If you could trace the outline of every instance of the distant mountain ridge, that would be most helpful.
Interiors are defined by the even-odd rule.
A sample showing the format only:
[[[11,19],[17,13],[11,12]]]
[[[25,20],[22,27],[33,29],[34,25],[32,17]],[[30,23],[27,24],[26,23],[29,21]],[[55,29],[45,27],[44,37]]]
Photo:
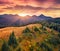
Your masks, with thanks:
[[[34,15],[32,16],[25,16],[24,18],[21,16],[9,14],[3,14],[5,15],[0,15],[0,27],[5,27],[9,26],[7,27],[12,26],[19,26],[28,24],[37,22],[44,21],[44,20],[49,21],[49,20],[57,23],[60,23],[60,19],[60,18],[54,18],[47,16],[46,16],[42,14],[39,16]],[[59,21],[57,21],[58,19]],[[56,21],[55,22],[55,20],[56,20]]]

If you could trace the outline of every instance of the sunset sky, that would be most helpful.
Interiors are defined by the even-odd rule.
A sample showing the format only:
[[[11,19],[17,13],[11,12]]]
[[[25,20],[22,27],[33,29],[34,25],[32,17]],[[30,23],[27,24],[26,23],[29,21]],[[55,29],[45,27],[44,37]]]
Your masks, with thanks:
[[[60,17],[60,0],[0,0],[0,14],[17,14],[22,15],[20,14],[31,15],[38,15],[43,14],[49,16],[56,17]]]

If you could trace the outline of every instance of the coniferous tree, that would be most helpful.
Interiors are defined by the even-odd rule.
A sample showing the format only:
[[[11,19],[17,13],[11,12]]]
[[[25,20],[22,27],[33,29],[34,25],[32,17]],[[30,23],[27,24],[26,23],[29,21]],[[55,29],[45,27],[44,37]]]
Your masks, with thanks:
[[[2,46],[1,51],[10,51],[10,49],[7,43],[5,41]]]
[[[31,33],[31,31],[27,26],[23,32],[24,33]]]
[[[14,34],[14,33],[13,31],[9,38],[8,43],[8,45],[15,47],[13,48],[17,47],[18,43],[17,44],[17,40]]]
[[[34,30],[35,32],[39,31],[39,30],[35,25]]]

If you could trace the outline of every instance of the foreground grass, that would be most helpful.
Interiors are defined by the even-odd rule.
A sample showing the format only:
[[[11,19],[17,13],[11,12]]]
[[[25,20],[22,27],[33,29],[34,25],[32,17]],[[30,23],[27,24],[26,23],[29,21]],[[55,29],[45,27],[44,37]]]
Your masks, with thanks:
[[[60,33],[56,31],[48,28],[44,26],[43,26],[40,24],[30,24],[32,25],[28,25],[23,27],[10,27],[9,29],[9,27],[2,29],[0,29],[0,36],[1,34],[0,39],[1,39],[0,42],[0,51],[1,51],[2,46],[4,43],[5,40],[10,50],[11,51],[59,51],[60,42],[59,38],[60,38],[58,35]],[[12,37],[15,37],[16,35],[16,41],[17,43],[19,45],[17,45],[15,49],[13,46],[13,45],[14,44],[16,44],[16,43],[15,43],[12,44],[12,45],[9,45],[8,42],[10,38],[9,38],[12,33],[13,32],[14,32],[14,36]],[[10,40],[14,39],[13,40],[15,42],[15,39],[13,38]],[[11,40],[11,44],[12,42]]]

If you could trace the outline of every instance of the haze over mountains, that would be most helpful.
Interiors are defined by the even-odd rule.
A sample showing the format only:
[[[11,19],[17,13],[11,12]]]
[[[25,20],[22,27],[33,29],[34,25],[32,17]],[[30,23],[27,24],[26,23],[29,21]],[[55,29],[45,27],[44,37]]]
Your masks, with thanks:
[[[5,15],[0,15],[0,29],[1,27],[14,26],[19,26],[28,24],[33,23],[39,22],[42,21],[51,21],[55,22],[60,23],[59,19],[60,21],[60,18],[54,18],[47,16],[46,16],[42,14],[39,16],[35,16],[37,15],[30,16],[28,15],[24,17],[18,15],[14,15],[8,14],[10,15],[7,14],[3,14]]]

